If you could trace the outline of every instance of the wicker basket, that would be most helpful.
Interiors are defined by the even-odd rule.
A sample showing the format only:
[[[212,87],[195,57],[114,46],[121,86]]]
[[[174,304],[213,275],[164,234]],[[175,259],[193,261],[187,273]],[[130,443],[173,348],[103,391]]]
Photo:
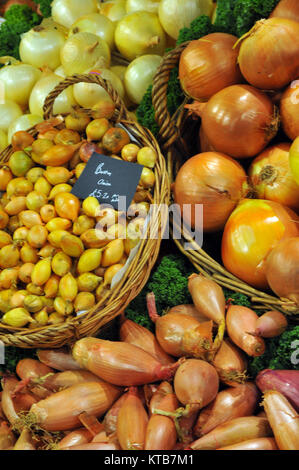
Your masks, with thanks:
[[[179,168],[188,156],[196,153],[187,147],[190,141],[190,136],[196,123],[187,117],[187,112],[184,107],[188,100],[187,97],[174,116],[170,116],[167,107],[167,91],[170,73],[174,67],[178,64],[181,54],[189,42],[185,42],[168,53],[164,58],[155,76],[154,81],[152,96],[156,120],[159,126],[159,141],[167,158],[168,173],[170,178],[170,182],[173,183]],[[208,277],[212,278],[224,287],[249,296],[255,308],[262,309],[276,309],[288,315],[299,315],[299,308],[295,304],[287,299],[279,298],[253,288],[230,273],[220,264],[216,261],[194,241],[191,235],[184,230],[182,234],[182,228],[175,225],[176,233],[181,232],[181,240],[174,240],[181,252],[188,257],[198,271]],[[192,250],[185,250],[184,246],[187,241],[192,246]]]
[[[80,82],[92,83],[101,85],[109,94],[116,106],[116,110],[112,119],[115,122],[120,122],[142,145],[152,147],[158,155],[157,163],[155,169],[156,183],[152,197],[153,201],[153,218],[157,232],[157,239],[151,239],[144,237],[136,254],[124,276],[118,284],[100,300],[98,304],[88,312],[82,315],[68,319],[66,323],[42,327],[37,329],[19,328],[13,328],[0,323],[0,339],[5,345],[26,348],[56,348],[75,341],[82,337],[95,334],[106,324],[118,316],[139,293],[146,283],[158,255],[161,241],[161,236],[164,228],[165,220],[161,220],[160,204],[169,204],[169,182],[166,170],[165,160],[154,137],[149,131],[130,119],[122,101],[109,83],[96,75],[75,75],[62,81],[49,95],[45,101],[44,108],[44,118],[49,120],[53,115],[53,105],[56,98],[67,87]],[[0,158],[2,164],[7,162],[12,152],[11,145],[1,153]],[[33,136],[37,135],[37,131],[33,128],[28,131]]]

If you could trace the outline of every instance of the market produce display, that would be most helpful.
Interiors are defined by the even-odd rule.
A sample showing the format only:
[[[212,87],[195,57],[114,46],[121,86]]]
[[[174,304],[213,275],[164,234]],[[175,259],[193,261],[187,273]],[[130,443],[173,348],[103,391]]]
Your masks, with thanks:
[[[299,128],[298,117],[299,41],[299,9],[297,0],[12,0],[1,3],[0,42],[0,194],[0,327],[10,346],[22,334],[29,349],[4,347],[5,363],[0,366],[0,450],[28,450],[181,451],[187,454],[199,450],[299,450],[299,323]],[[184,223],[197,230],[196,205],[202,204],[204,244],[195,260],[178,242],[163,241],[159,258],[160,238],[148,256],[153,262],[131,269],[147,223],[158,194],[170,202],[167,169],[154,135],[165,152],[171,183],[172,202],[192,207]],[[127,214],[105,206],[97,194],[79,198],[75,193],[87,170],[96,153],[117,165],[124,162],[142,165]],[[122,306],[114,290],[128,271],[137,288],[124,286]],[[117,305],[104,326],[97,316],[104,302]],[[49,339],[36,344],[32,334],[49,332]],[[55,343],[53,337],[59,328],[72,330]],[[221,271],[213,271],[216,262]]]

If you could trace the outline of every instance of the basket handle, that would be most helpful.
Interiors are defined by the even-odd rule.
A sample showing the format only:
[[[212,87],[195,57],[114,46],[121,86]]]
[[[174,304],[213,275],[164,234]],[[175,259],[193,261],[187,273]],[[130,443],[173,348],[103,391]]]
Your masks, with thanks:
[[[170,116],[167,105],[167,90],[171,71],[178,63],[182,52],[190,42],[188,40],[166,54],[154,77],[152,93],[152,100],[155,112],[155,119],[159,126],[159,136],[165,150],[166,150],[179,138],[179,131],[175,123],[174,119]]]
[[[116,107],[116,112],[118,121],[122,119],[129,120],[128,113],[124,104],[122,100],[116,91],[109,82],[98,75],[94,74],[76,74],[66,78],[59,83],[49,94],[45,100],[43,108],[44,115],[44,119],[47,120],[54,116],[53,110],[55,99],[66,89],[70,86],[75,84],[84,82],[85,83],[97,84],[103,87],[113,101]]]

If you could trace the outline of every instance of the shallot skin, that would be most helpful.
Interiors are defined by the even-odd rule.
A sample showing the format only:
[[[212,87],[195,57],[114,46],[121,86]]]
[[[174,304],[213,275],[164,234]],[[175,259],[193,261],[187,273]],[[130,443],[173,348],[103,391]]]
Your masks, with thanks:
[[[215,450],[254,450],[252,451],[261,450],[279,450],[277,446],[274,438],[259,438],[255,439],[252,439],[242,442],[228,446],[217,449]]]
[[[258,374],[256,378],[256,383],[259,388],[263,392],[271,390],[277,391],[283,394],[288,400],[293,407],[299,412],[299,370],[275,370],[265,369]]]
[[[227,312],[226,322],[228,335],[232,341],[236,345],[250,356],[256,357],[257,356],[261,356],[265,350],[265,344],[262,338],[257,337],[255,334],[258,317],[254,311],[246,307],[237,305],[230,305]]]

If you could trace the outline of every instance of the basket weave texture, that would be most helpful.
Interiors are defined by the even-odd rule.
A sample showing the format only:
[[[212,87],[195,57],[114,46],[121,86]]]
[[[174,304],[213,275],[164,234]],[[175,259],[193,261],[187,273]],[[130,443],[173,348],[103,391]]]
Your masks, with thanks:
[[[108,82],[97,75],[75,75],[60,82],[52,92],[47,97],[44,104],[44,120],[53,117],[53,107],[55,99],[69,86],[82,82],[101,85],[108,93],[115,104],[115,111],[111,121],[115,123],[121,123],[126,129],[133,136],[144,146],[150,146],[158,154],[157,162],[154,170],[156,179],[156,183],[152,196],[152,219],[154,226],[150,230],[157,230],[156,239],[151,239],[147,236],[142,239],[137,253],[120,282],[100,300],[98,304],[86,313],[77,317],[69,317],[65,323],[42,327],[37,329],[15,328],[0,323],[0,340],[7,346],[15,346],[23,348],[59,348],[66,344],[71,344],[81,337],[96,335],[101,328],[123,312],[127,305],[135,298],[145,285],[158,256],[162,235],[166,222],[165,218],[161,217],[161,206],[169,204],[169,181],[166,170],[166,163],[157,142],[149,130],[144,128],[130,118],[125,106],[117,93]],[[0,161],[3,166],[13,153],[11,145],[0,154]],[[35,137],[37,132],[34,126],[28,132]]]
[[[170,75],[173,68],[178,65],[182,53],[191,41],[188,41],[167,53],[164,57],[162,62],[155,75],[152,93],[152,99],[155,112],[155,117],[159,127],[159,135],[158,139],[164,153],[167,157],[167,167],[171,185],[175,181],[176,175],[180,167],[186,159],[192,155],[187,148],[187,141],[184,137],[186,131],[190,133],[190,120],[187,119],[187,112],[184,106],[188,101],[187,97],[182,105],[173,116],[170,116],[167,107],[167,92]],[[288,299],[280,298],[271,294],[257,290],[236,277],[226,270],[221,264],[216,261],[194,241],[192,236],[172,219],[172,227],[175,233],[181,232],[181,239],[173,239],[179,249],[192,263],[198,271],[207,277],[213,279],[222,286],[236,292],[242,293],[248,296],[255,308],[271,310],[276,309],[288,315],[299,315],[299,307],[293,302]],[[192,250],[185,250],[184,246],[187,243],[192,246]]]

